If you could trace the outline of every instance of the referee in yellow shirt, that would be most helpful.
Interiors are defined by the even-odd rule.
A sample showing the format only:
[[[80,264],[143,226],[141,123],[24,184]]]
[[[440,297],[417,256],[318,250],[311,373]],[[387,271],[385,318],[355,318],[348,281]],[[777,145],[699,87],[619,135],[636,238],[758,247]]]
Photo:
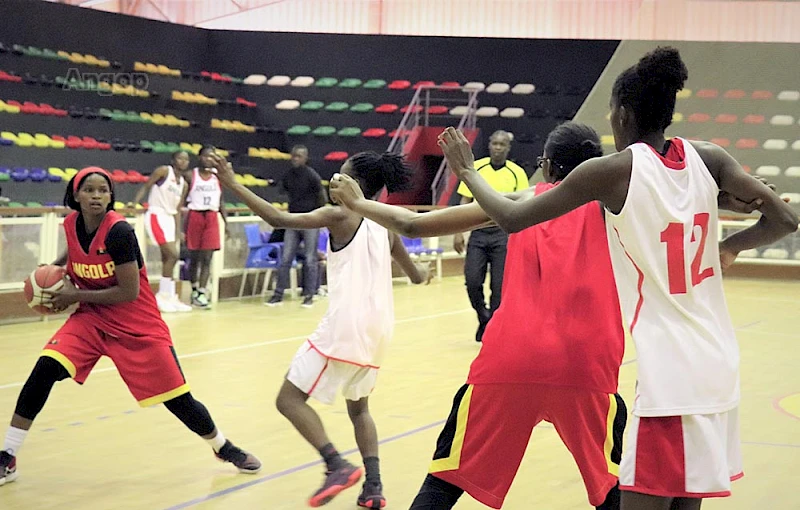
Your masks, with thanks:
[[[480,342],[486,325],[494,312],[500,305],[502,284],[508,236],[500,227],[493,226],[472,231],[467,245],[464,269],[467,292],[472,306],[477,313],[479,324],[476,334],[476,341]],[[475,161],[475,169],[497,192],[508,193],[529,188],[527,174],[520,166],[507,159],[511,147],[512,135],[506,131],[498,130],[492,134],[489,140],[489,156]],[[490,285],[491,291],[490,304],[487,308],[483,290],[487,269],[490,269],[491,279]],[[461,182],[457,191],[461,197],[461,204],[466,204],[473,200],[470,190]],[[464,252],[464,234],[455,234],[453,241],[454,248],[459,254]]]

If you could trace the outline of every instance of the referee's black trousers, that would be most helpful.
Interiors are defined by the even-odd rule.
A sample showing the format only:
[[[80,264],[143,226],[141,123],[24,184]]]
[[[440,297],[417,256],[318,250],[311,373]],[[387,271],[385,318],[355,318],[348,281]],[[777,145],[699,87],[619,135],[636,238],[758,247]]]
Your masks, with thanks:
[[[467,247],[464,269],[466,286],[471,305],[477,314],[480,324],[485,326],[494,312],[500,306],[502,284],[508,237],[506,233],[498,227],[489,227],[473,231],[470,235]],[[487,309],[483,287],[488,269],[491,277],[490,285],[491,293],[489,306]]]

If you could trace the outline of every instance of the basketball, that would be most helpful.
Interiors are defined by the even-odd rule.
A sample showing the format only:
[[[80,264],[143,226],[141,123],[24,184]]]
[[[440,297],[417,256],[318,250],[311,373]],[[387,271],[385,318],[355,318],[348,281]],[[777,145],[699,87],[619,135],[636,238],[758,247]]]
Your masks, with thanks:
[[[39,267],[31,273],[24,283],[24,295],[29,307],[41,314],[53,314],[52,306],[43,304],[43,300],[45,300],[44,292],[53,292],[57,291],[63,287],[63,278],[66,273],[63,267],[52,265],[45,265]]]

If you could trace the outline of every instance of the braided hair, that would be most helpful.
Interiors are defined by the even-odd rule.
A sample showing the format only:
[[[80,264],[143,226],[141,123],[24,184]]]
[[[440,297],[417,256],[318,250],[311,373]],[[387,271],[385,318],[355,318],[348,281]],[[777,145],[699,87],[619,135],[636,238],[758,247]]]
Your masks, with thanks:
[[[371,151],[354,154],[349,160],[353,176],[359,181],[366,197],[373,197],[385,186],[389,194],[410,189],[413,171],[406,163],[402,155],[385,152],[381,154]]]

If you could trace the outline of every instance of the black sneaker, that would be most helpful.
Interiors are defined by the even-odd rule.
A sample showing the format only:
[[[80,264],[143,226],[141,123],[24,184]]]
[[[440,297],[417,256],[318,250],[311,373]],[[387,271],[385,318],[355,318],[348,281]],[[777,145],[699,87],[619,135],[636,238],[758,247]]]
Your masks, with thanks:
[[[261,469],[262,465],[259,459],[253,455],[244,451],[236,446],[227,439],[225,444],[215,456],[220,460],[226,462],[231,462],[241,473],[252,474],[258,473]]]
[[[362,490],[357,500],[357,505],[364,508],[377,509],[384,508],[387,503],[385,498],[382,493],[382,483],[373,483],[366,481],[363,485]]]
[[[16,469],[16,457],[10,454],[6,451],[0,451],[0,486],[14,481],[19,477]]]
[[[300,305],[306,308],[311,308],[313,305],[313,296],[305,296],[305,297],[302,304]]]
[[[282,295],[273,294],[273,295],[268,301],[264,303],[267,306],[273,307],[277,306],[282,305],[283,298]]]
[[[363,468],[354,466],[347,461],[343,461],[343,465],[334,471],[327,471],[325,480],[323,484],[308,501],[309,506],[314,507],[322,506],[328,503],[338,494],[356,484],[363,474]]]

